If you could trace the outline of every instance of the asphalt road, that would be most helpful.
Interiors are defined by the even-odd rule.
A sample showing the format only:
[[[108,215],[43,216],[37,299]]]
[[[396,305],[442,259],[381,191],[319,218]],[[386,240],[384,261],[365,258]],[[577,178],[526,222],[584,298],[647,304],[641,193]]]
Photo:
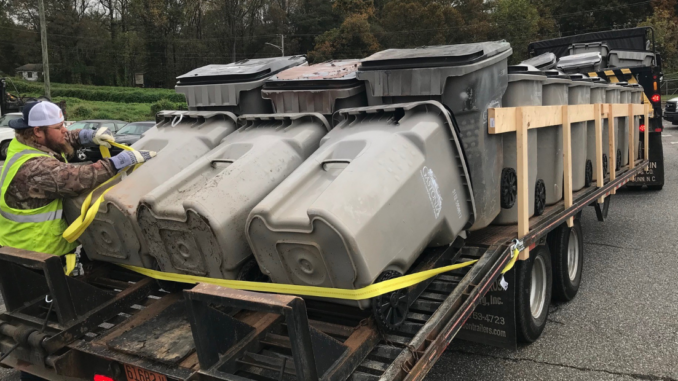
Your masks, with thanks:
[[[431,381],[470,380],[663,380],[678,380],[678,294],[675,290],[678,271],[678,260],[676,260],[678,208],[678,169],[672,165],[678,161],[678,129],[668,125],[663,134],[666,175],[666,184],[661,192],[644,191],[634,192],[622,190],[612,201],[608,222],[597,223],[593,209],[586,209],[582,218],[585,242],[584,276],[578,297],[570,303],[552,306],[550,310],[549,321],[542,336],[537,342],[514,351],[455,341],[432,370],[427,379]],[[0,381],[19,379],[15,371],[0,369]]]

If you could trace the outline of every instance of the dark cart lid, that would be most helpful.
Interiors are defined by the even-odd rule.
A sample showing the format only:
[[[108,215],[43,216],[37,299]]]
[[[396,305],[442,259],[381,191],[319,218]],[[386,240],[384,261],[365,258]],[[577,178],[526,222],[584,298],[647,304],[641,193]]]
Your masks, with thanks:
[[[195,69],[187,73],[177,77],[177,86],[207,84],[222,84],[246,82],[250,82],[265,79],[285,69],[306,63],[306,56],[295,56],[280,57],[257,59],[248,59],[224,65],[209,65]]]
[[[270,78],[264,85],[264,89],[277,90],[332,89],[354,87],[362,84],[362,81],[358,80],[356,74],[361,60],[355,59],[337,60],[325,62],[308,66],[304,65],[287,69]]]
[[[363,60],[360,69],[361,71],[376,70],[426,68],[469,65],[497,55],[510,49],[510,43],[503,41],[496,41],[466,44],[435,46],[428,46],[411,49],[390,49],[379,52]]]

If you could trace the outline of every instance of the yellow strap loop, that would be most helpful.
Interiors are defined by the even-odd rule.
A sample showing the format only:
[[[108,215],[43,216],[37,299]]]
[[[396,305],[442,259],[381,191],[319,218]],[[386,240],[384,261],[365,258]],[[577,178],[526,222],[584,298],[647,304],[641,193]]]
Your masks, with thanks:
[[[112,187],[106,189],[92,205],[92,199],[93,195],[96,191],[119,178],[124,171],[122,171],[98,186],[91,192],[89,194],[84,201],[81,208],[81,213],[63,233],[63,238],[72,243],[79,238],[94,219],[106,193],[112,189]],[[111,157],[109,149],[103,146],[99,146],[103,158],[109,158]],[[135,150],[133,148],[120,144],[114,142],[110,142],[111,145],[124,150],[133,151]],[[134,170],[141,164],[138,164],[132,169]]]
[[[65,254],[66,265],[64,269],[66,275],[69,277],[75,268],[77,262],[77,258],[76,254],[72,253],[70,254]]]
[[[217,279],[190,275],[169,273],[126,265],[120,266],[152,278],[160,280],[192,284],[205,283],[240,290],[319,297],[349,300],[361,300],[368,299],[417,284],[440,274],[469,266],[475,264],[478,260],[473,260],[461,263],[411,274],[377,283],[356,290],[309,286],[244,281]]]

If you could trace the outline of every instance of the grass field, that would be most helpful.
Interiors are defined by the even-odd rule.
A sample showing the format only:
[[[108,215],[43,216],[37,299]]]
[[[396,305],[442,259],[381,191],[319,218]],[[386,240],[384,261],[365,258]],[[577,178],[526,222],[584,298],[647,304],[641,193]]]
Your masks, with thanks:
[[[152,89],[121,87],[113,87],[52,83],[51,92],[53,102],[66,101],[66,116],[68,120],[75,121],[90,119],[117,119],[131,122],[135,121],[154,120],[157,112],[161,110],[176,109],[186,109],[185,97],[171,89]],[[22,97],[39,97],[43,95],[43,84],[39,82],[28,82],[21,79],[13,78],[8,83],[8,92],[15,94],[19,92]]]

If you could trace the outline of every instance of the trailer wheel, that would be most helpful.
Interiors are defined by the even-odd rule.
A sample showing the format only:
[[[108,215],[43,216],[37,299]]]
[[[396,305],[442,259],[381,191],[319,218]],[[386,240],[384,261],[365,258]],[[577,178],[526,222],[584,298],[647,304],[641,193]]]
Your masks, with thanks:
[[[553,279],[552,295],[554,299],[561,301],[571,301],[576,295],[581,283],[583,268],[583,262],[584,250],[582,229],[580,220],[575,219],[573,228],[569,228],[566,223],[563,224],[547,235],[547,241],[551,254],[552,259]]]
[[[530,259],[523,261],[519,261],[516,265],[517,292],[516,317],[516,324],[518,340],[524,343],[531,343],[538,339],[543,331],[547,319],[551,296],[552,281],[551,257],[547,245],[540,245],[530,252]]]
[[[603,154],[602,162],[603,164],[603,177],[605,177],[608,173],[608,159],[606,154]]]
[[[543,214],[545,209],[546,193],[545,184],[543,180],[539,179],[536,183],[535,188],[535,198],[534,215],[539,216]]]
[[[585,187],[590,187],[593,180],[592,181],[593,175],[593,171],[591,159],[586,161],[585,176]]]
[[[406,320],[409,309],[409,301],[407,288],[388,293],[375,297],[371,300],[373,315],[378,326],[387,331],[391,331],[395,330]],[[392,270],[388,270],[381,273],[375,282],[376,283],[387,280],[397,278],[403,276],[400,272]]]

